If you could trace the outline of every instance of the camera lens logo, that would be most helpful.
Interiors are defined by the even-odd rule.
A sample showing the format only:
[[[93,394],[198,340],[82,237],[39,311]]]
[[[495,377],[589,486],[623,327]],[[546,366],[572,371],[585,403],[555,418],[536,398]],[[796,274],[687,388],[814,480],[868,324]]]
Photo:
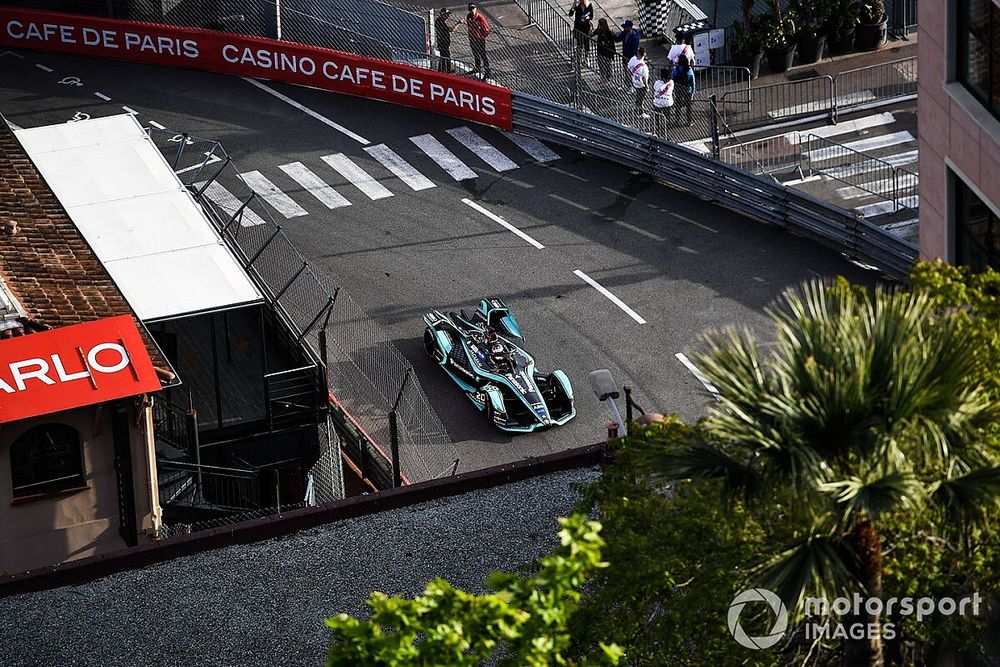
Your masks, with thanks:
[[[766,589],[756,588],[743,591],[734,598],[729,609],[727,618],[729,631],[737,642],[744,647],[755,650],[770,648],[781,640],[787,628],[788,620],[786,608],[780,598],[774,593]],[[739,618],[745,606],[751,602],[765,602],[770,606],[776,617],[773,625],[767,635],[754,637],[748,636],[739,623]]]

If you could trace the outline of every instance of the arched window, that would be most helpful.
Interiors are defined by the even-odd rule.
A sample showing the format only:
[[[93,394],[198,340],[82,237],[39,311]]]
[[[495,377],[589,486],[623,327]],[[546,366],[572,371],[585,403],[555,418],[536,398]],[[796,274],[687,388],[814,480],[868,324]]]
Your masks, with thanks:
[[[83,486],[83,465],[81,439],[79,432],[71,426],[55,423],[48,423],[31,428],[20,436],[13,444],[10,451],[13,497],[18,498]]]

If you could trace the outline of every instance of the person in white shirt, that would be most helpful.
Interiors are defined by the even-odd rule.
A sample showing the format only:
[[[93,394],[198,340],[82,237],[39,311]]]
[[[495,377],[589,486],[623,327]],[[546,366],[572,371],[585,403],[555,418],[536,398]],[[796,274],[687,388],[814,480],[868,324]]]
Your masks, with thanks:
[[[665,138],[666,134],[666,121],[668,110],[673,106],[674,100],[673,95],[674,83],[671,77],[671,70],[668,68],[660,68],[659,77],[655,82],[653,86],[653,99],[655,132],[657,135]]]
[[[648,87],[649,75],[649,67],[645,60],[646,56],[646,52],[644,48],[640,47],[636,55],[628,62],[628,69],[631,76],[632,86],[635,93],[636,106],[637,112],[640,118],[648,119],[651,116],[643,111],[643,107],[644,101]]]

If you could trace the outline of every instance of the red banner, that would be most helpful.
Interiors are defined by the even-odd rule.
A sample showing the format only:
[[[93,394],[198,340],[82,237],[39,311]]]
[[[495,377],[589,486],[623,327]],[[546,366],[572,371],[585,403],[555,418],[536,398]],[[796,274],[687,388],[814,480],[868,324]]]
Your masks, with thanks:
[[[125,315],[13,338],[0,342],[0,422],[8,422],[130,396],[158,391],[161,387],[143,341],[131,317]]]
[[[140,63],[186,68],[274,80],[313,87],[337,93],[381,100],[496,126],[511,130],[511,90],[491,84],[402,64],[321,48],[261,38],[197,29],[12,8],[0,8],[0,46],[54,51]]]

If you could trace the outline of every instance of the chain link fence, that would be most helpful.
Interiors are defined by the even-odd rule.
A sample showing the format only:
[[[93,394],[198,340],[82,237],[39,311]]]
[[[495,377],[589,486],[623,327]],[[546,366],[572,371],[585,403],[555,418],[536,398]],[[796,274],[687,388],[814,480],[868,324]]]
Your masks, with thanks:
[[[415,482],[434,478],[452,469],[457,451],[410,368],[408,361],[374,320],[340,287],[331,293],[284,233],[219,142],[150,127],[150,137],[208,215],[225,242],[267,298],[291,338],[289,344],[304,345],[316,361],[324,365],[331,393],[343,409],[340,426],[355,436],[342,443],[364,475],[383,487],[393,485],[393,461],[389,422],[393,411],[396,415],[400,472],[404,481]]]

